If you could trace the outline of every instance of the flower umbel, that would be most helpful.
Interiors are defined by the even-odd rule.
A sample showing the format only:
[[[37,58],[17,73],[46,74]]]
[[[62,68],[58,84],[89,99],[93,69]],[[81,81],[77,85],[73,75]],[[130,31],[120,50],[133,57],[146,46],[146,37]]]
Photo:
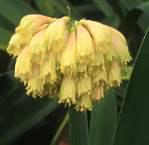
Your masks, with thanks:
[[[28,15],[23,17],[20,23],[10,41],[7,49],[8,53],[16,57],[15,73],[15,77],[20,79],[26,87],[28,95],[32,95],[34,97],[55,96],[59,103],[63,103],[66,105],[74,105],[75,109],[79,111],[92,110],[92,105],[94,101],[98,101],[104,97],[104,93],[111,87],[115,87],[119,86],[122,80],[121,71],[131,59],[126,41],[124,37],[120,32],[113,28],[97,22],[83,19],[79,21],[73,21],[73,23],[69,17],[63,17],[58,19],[40,15]]]

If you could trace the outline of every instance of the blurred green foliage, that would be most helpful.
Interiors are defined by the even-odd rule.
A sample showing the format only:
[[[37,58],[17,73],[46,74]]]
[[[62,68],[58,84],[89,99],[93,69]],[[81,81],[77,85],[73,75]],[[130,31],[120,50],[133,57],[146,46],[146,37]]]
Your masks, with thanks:
[[[39,13],[53,17],[60,17],[64,15],[68,15],[68,11],[67,7],[69,4],[73,18],[77,19],[84,18],[95,20],[112,26],[117,28],[126,36],[131,54],[133,57],[132,65],[139,50],[136,61],[134,70],[127,90],[125,102],[119,119],[118,120],[119,110],[117,106],[121,107],[121,103],[124,97],[124,94],[128,80],[123,83],[120,89],[111,90],[108,94],[108,97],[100,103],[95,105],[93,112],[89,113],[87,119],[87,113],[81,114],[77,113],[70,109],[70,130],[72,145],[100,145],[98,144],[105,145],[145,145],[149,144],[148,135],[149,137],[148,115],[148,95],[149,97],[148,86],[149,79],[148,75],[149,41],[148,31],[140,48],[139,47],[149,24],[149,0],[80,0],[23,0],[0,0],[0,79],[0,145],[7,145],[15,143],[15,140],[25,133],[37,124],[43,122],[44,118],[60,106],[47,98],[35,100],[30,97],[25,95],[25,91],[21,83],[14,79],[13,75],[14,65],[14,60],[11,60],[6,52],[6,48],[9,40],[21,18],[25,15],[34,13],[35,14]],[[81,121],[80,128],[74,128],[73,124],[77,124]],[[88,121],[90,129],[86,129]],[[75,115],[79,119],[72,119]],[[45,145],[43,144],[37,143],[36,145]],[[116,131],[117,122],[119,124]],[[51,139],[46,143],[49,144]],[[115,131],[115,139],[113,138]],[[75,137],[79,135],[79,139]],[[86,126],[83,131],[83,126]]]

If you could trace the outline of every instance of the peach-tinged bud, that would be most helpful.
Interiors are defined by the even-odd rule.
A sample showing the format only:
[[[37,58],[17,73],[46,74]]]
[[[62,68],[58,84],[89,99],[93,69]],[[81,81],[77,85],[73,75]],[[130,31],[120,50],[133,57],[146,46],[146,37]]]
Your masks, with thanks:
[[[108,46],[108,48],[111,41],[111,36],[109,31],[107,31],[107,27],[104,25],[98,22],[93,21],[89,20],[84,20],[84,19],[79,22],[88,30],[92,37],[94,41],[96,49],[99,50],[104,53],[106,51],[104,50],[106,46]]]
[[[34,35],[29,43],[28,47],[29,47],[31,53],[32,61],[33,63],[40,64],[46,59],[44,58],[47,54],[48,43],[45,36],[46,32],[46,29],[44,29],[40,31]]]
[[[103,99],[104,93],[104,83],[101,83],[98,87],[94,88],[92,95],[92,99],[95,101],[99,101],[102,97]]]
[[[131,57],[129,53],[127,43],[123,35],[119,32],[113,28],[109,27],[109,31],[111,31],[112,37],[112,41],[111,45],[113,46],[111,46],[113,50],[114,50],[116,55],[117,55],[117,59],[123,64],[129,62],[131,59]]]
[[[26,15],[28,16],[24,16],[21,21],[19,25],[16,29],[17,34],[18,33],[27,34],[25,33],[30,33],[34,34],[34,33],[39,31],[44,26],[42,25],[49,24],[54,21],[56,20],[54,19],[46,16],[38,15]]]
[[[69,37],[68,40],[66,47],[62,53],[61,64],[60,68],[61,68],[62,73],[67,74],[72,74],[76,73],[77,66],[76,65],[76,37],[75,32],[72,32]]]
[[[79,25],[77,27],[77,62],[80,64],[87,64],[93,59],[93,55],[94,51],[92,39],[89,33],[88,32],[83,26]]]
[[[57,53],[61,52],[64,47],[64,46],[66,43],[67,38],[68,34],[68,27],[69,17],[65,17],[61,18],[56,20],[56,21],[49,25],[48,30],[47,28],[47,33],[46,37],[47,37],[49,42],[48,47],[49,50],[52,50]]]
[[[46,34],[45,36],[46,32],[46,29],[44,29],[38,32],[34,35],[29,43],[29,48],[31,49],[31,53],[38,56],[38,58],[40,54],[41,55],[47,52],[48,42],[46,40]]]

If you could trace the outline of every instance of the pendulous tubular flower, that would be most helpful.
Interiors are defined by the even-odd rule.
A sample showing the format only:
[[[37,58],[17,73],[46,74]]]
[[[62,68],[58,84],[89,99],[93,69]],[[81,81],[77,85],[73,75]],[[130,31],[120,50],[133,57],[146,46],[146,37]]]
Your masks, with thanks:
[[[24,17],[23,17],[21,21],[19,26],[17,27],[15,31],[17,32],[12,36],[12,37],[9,43],[9,45],[7,49],[10,54],[13,54],[13,56],[18,56],[19,54],[22,50],[29,42],[32,39],[33,35],[45,27],[46,27],[46,25],[56,20],[51,18],[50,18],[46,16],[38,15],[28,15]]]
[[[10,41],[7,49],[8,53],[16,57],[15,73],[15,77],[20,79],[26,87],[28,95],[32,95],[34,97],[41,97],[46,96],[57,99],[59,103],[63,103],[66,105],[73,105],[75,109],[79,111],[92,110],[93,102],[96,101],[100,101],[104,97],[104,93],[111,87],[115,87],[119,86],[122,80],[121,71],[131,59],[128,49],[127,43],[123,35],[115,29],[98,22],[83,19],[79,21],[73,21],[67,16],[58,19],[40,15],[28,15],[23,17],[20,23]]]

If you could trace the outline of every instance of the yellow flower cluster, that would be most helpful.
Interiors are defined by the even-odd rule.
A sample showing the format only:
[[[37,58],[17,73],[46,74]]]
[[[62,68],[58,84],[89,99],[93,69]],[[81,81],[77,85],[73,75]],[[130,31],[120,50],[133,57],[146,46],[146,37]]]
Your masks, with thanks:
[[[121,82],[121,70],[131,59],[125,38],[122,34],[113,28],[97,22],[83,19],[79,21],[73,21],[68,17],[63,17],[58,19],[40,15],[28,15],[23,17],[20,23],[10,41],[7,51],[16,58],[15,73],[15,77],[19,78],[25,85],[27,90],[27,94],[30,94],[34,97],[41,96],[56,96],[59,103],[64,103],[69,105],[73,104],[78,111],[92,110],[92,102],[100,100],[104,96],[104,92],[109,88],[113,86],[119,86]]]

